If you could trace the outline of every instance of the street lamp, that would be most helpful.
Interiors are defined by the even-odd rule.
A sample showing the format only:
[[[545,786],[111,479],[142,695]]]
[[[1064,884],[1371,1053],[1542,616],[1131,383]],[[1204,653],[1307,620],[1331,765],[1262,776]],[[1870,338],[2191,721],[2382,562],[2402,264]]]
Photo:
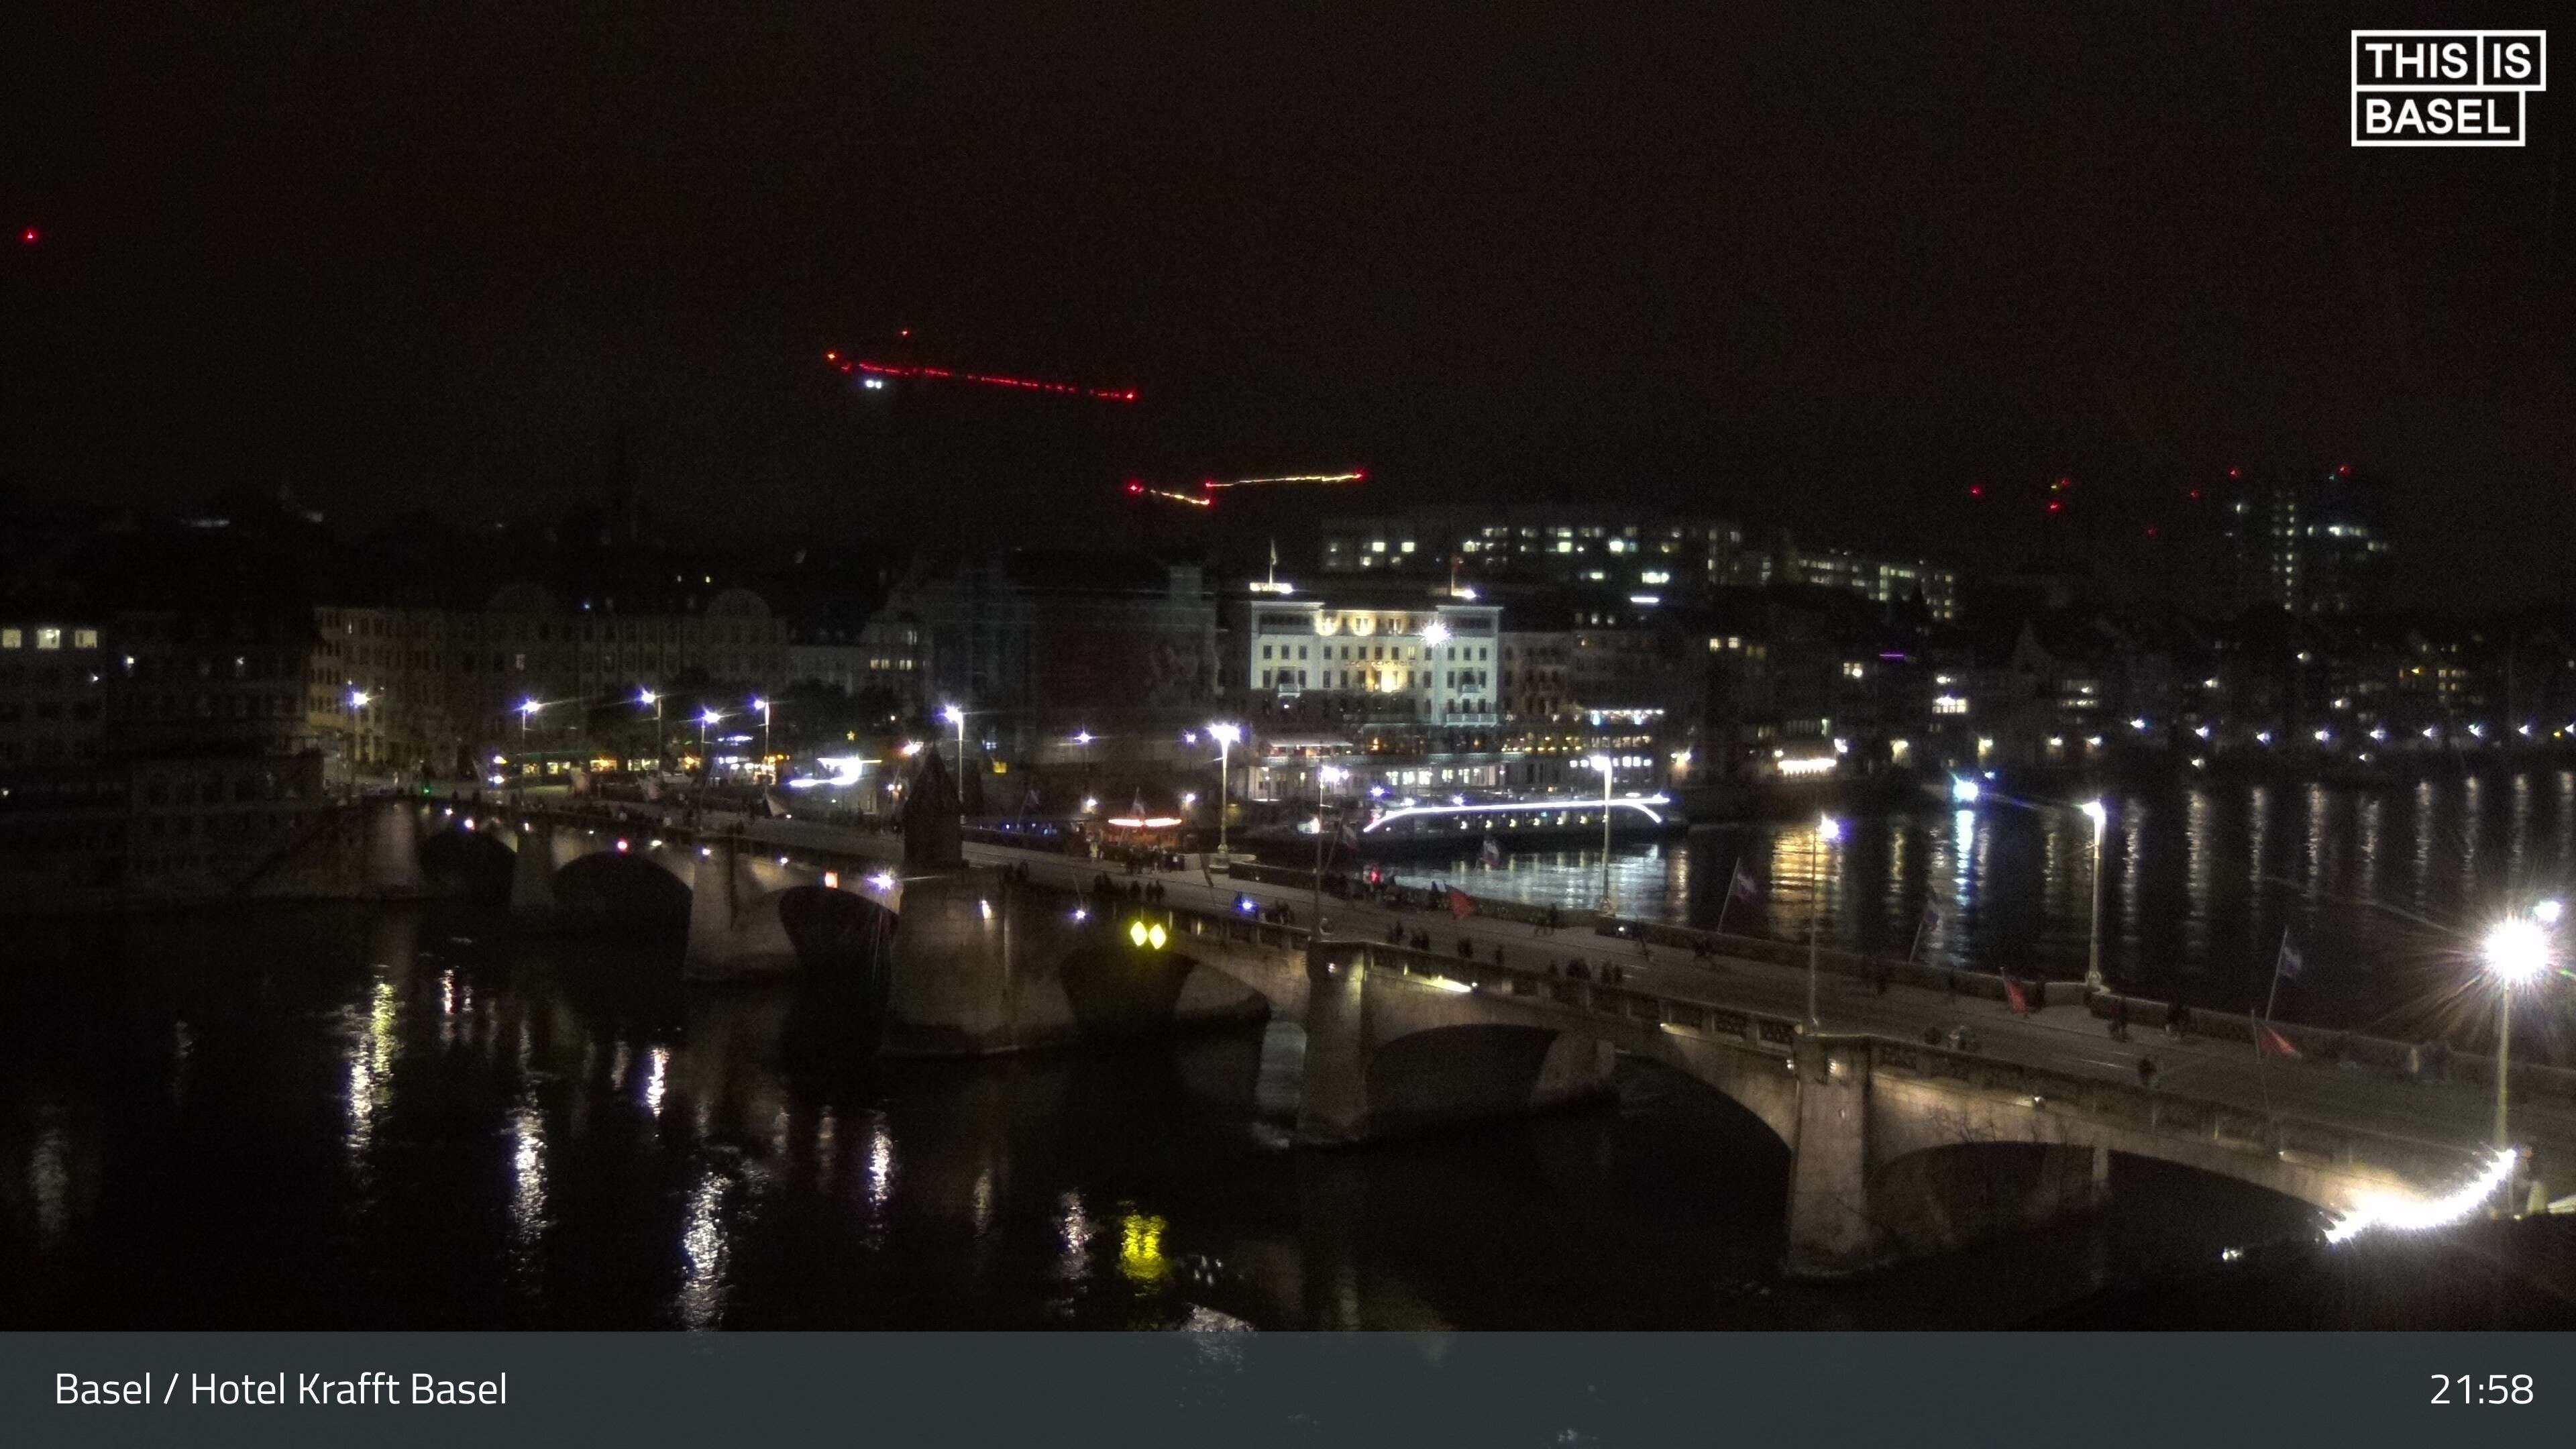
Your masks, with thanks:
[[[762,720],[762,766],[767,769],[771,752],[771,702],[764,697],[751,700],[752,707],[760,712]]]
[[[2103,991],[2105,984],[2100,961],[2101,893],[2101,855],[2107,820],[2107,808],[2100,799],[2085,801],[2080,808],[2093,825],[2092,882],[2088,961],[2085,984],[2088,993]]]
[[[1219,831],[1219,857],[1225,856],[1227,848],[1227,802],[1230,747],[1241,739],[1240,725],[1229,722],[1219,722],[1208,725],[1208,732],[1220,745],[1220,771],[1218,809]]]
[[[2537,909],[2529,916],[2510,917],[2490,929],[2482,944],[2482,959],[2499,986],[2499,1040],[2496,1061],[2497,1092],[2494,1122],[2494,1145],[2500,1149],[2508,1146],[2508,1098],[2511,996],[2514,987],[2536,981],[2550,963],[2552,946]]]
[[[699,721],[701,730],[700,775],[702,779],[711,775],[711,762],[709,754],[709,729],[724,717],[719,711],[709,707],[703,709]]]
[[[648,705],[653,708],[655,725],[653,754],[658,770],[662,746],[663,701],[661,695],[648,688],[639,688],[637,699],[639,706]]]
[[[1314,819],[1317,841],[1316,865],[1312,880],[1310,911],[1315,929],[1320,932],[1323,920],[1321,908],[1321,884],[1330,836],[1323,809],[1325,791],[1348,781],[1350,771],[1339,766],[1325,765],[1318,770],[1318,806]]]
[[[952,703],[942,707],[941,717],[956,728],[958,761],[955,781],[960,807],[960,821],[965,820],[965,803],[963,787],[967,764],[965,727],[967,714],[960,706]]]
[[[524,745],[532,719],[542,707],[541,702],[526,698],[518,707],[521,724],[521,733]]]
[[[1603,785],[1603,847],[1598,914],[1607,917],[1615,914],[1615,904],[1612,893],[1610,863],[1612,844],[1611,820],[1613,783],[1615,776],[1615,759],[1607,754],[1594,754],[1586,761],[1600,774]]]
[[[349,786],[353,793],[357,790],[360,714],[371,701],[372,696],[362,689],[352,688],[347,698],[350,715],[349,742]]]

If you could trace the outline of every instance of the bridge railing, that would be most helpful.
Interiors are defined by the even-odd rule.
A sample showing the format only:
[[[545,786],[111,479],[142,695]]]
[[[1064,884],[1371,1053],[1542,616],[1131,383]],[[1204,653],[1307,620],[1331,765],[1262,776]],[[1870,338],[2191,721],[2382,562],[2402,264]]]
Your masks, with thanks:
[[[1804,970],[1812,956],[1818,972],[1846,979],[1905,985],[1998,1002],[2008,998],[2004,975],[1824,947],[1652,921],[1558,908],[1555,924],[1646,944]],[[2273,1021],[2272,1025],[2304,1055],[2323,1063],[2353,1066],[2395,1078],[2439,1080],[2492,1087],[2497,1070],[2492,1056],[2325,1027]],[[2082,982],[2016,979],[2033,1006],[2084,1005],[2098,1018],[2126,1008],[2131,1024],[2161,1029],[2175,1012],[2173,1003],[2110,992],[2087,992]],[[2512,1091],[2576,1102],[2576,1070],[2527,1059],[2510,1066]],[[2189,1008],[2186,1015],[2192,1033],[2253,1044],[2255,1019],[2246,1014]],[[1476,916],[1536,926],[1548,922],[1548,908],[1495,898],[1472,897]],[[1272,866],[1238,867],[1243,877],[1304,888],[1312,883],[1312,872]]]
[[[1872,1069],[1953,1083],[1989,1093],[2025,1098],[2032,1110],[2069,1109],[2153,1135],[2318,1164],[2384,1172],[2412,1182],[2435,1183],[2457,1177],[2475,1165],[2473,1150],[2248,1108],[1929,1044],[1862,1033],[1835,1033],[1830,1040],[1859,1044],[1870,1053]],[[1665,996],[1620,984],[1574,978],[1368,940],[1327,940],[1329,947],[1357,954],[1370,968],[1571,1011],[1624,1031],[1671,1029],[1740,1044],[1748,1049],[1789,1053],[1806,1027],[1798,1018]],[[1157,906],[1186,937],[1213,938],[1243,946],[1304,951],[1311,931],[1239,915]]]
[[[2491,1088],[2497,1071],[2492,1057],[2460,1052],[2425,1053],[2424,1044],[2276,1021],[2272,1025],[2307,1058],[2409,1080],[2424,1078]],[[1703,945],[1730,957],[1804,968],[1808,951],[1795,943],[1706,931],[1663,923],[1603,918],[1589,911],[1559,912],[1559,924],[1593,924],[1597,931],[1682,949]],[[2004,1000],[2003,977],[1830,949],[1816,951],[1818,970],[1853,979],[1878,978],[1990,1000]],[[611,825],[691,844],[723,838],[774,849],[777,844],[734,833],[730,826],[693,828],[667,819],[617,818],[611,807],[544,804],[510,809],[487,801],[483,813],[508,821],[542,819],[594,829]],[[1419,957],[1444,969],[1427,973],[1461,980],[1522,975],[1533,983],[1519,995],[1547,995],[1565,1005],[1594,998],[1544,989],[1542,974],[1367,942],[1378,960]],[[2097,1018],[2125,1007],[2131,1026],[2159,1030],[2174,1011],[2171,1003],[2107,992],[2084,995],[2080,982],[2046,982],[2044,1002],[2083,1001]],[[1308,931],[1242,916],[1169,908],[1172,914],[1223,924],[1230,938],[1265,946],[1304,946]],[[2576,1102],[2576,1070],[2524,1060],[2511,1066],[2513,1092]],[[2245,1014],[2191,1009],[2188,1029],[2196,1035],[2253,1044],[2255,1019]],[[1229,870],[1241,878],[1311,886],[1312,872],[1240,863]],[[882,857],[862,849],[800,844],[786,847],[786,853],[881,865]],[[1546,918],[1543,908],[1479,899],[1477,912],[1535,925]],[[1634,992],[1596,982],[1565,982],[1595,992]],[[1670,1002],[1688,1013],[1694,1003]]]

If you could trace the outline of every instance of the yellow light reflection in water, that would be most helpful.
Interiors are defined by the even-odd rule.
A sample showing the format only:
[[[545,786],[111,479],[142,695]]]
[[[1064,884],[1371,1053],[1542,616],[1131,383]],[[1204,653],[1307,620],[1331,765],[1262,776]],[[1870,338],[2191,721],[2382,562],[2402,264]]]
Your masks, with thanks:
[[[1128,1213],[1120,1219],[1122,1237],[1119,1264],[1121,1275],[1139,1287],[1157,1287],[1169,1277],[1170,1268],[1163,1251],[1163,1238],[1167,1225],[1162,1216]]]
[[[372,990],[369,1009],[361,1032],[351,1044],[348,1071],[347,1106],[349,1121],[346,1143],[353,1163],[363,1158],[370,1145],[388,1086],[395,1052],[396,999],[392,983],[379,978]]]

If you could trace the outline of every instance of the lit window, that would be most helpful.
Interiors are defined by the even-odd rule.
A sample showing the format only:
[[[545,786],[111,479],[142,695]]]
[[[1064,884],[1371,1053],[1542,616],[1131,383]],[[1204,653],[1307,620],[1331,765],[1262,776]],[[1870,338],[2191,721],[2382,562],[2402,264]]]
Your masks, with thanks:
[[[15,650],[23,647],[23,632],[17,628],[0,628],[0,649]]]
[[[96,629],[83,628],[73,630],[73,647],[77,649],[97,649],[99,642],[99,635]]]
[[[35,632],[35,647],[39,650],[59,650],[62,646],[62,630],[54,627],[38,627]]]

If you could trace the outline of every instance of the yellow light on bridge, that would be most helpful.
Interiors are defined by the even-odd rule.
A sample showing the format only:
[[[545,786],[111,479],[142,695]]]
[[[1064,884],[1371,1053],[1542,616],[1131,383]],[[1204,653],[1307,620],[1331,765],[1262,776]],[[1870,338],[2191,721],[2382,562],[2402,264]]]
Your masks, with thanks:
[[[1132,943],[1139,948],[1145,947],[1147,940],[1147,929],[1144,921],[1140,919],[1131,922],[1128,935]]]

